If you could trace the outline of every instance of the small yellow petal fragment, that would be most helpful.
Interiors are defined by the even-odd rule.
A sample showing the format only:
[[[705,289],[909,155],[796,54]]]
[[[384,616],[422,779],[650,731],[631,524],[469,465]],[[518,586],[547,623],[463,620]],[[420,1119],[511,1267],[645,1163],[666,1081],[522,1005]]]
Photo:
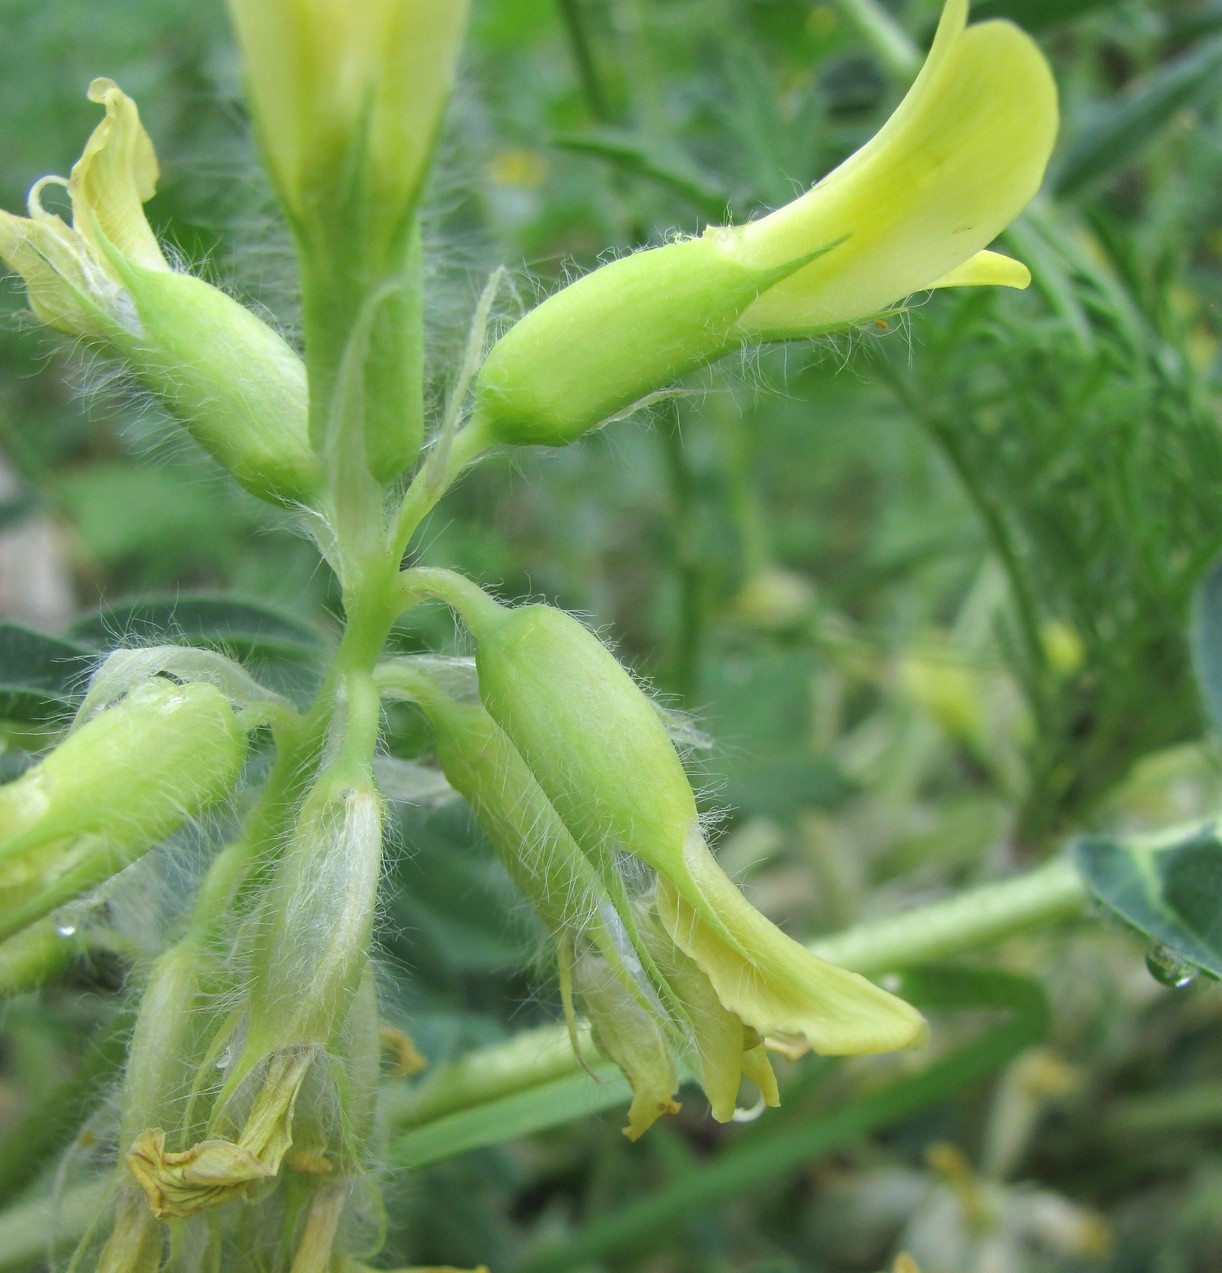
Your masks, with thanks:
[[[419,1052],[410,1036],[403,1031],[384,1023],[379,1026],[378,1034],[381,1050],[390,1063],[392,1076],[396,1078],[410,1078],[422,1072],[428,1067],[428,1060]]]
[[[937,280],[927,285],[932,289],[962,286],[1004,286],[1024,290],[1031,282],[1031,273],[1026,265],[1001,253],[985,250],[978,253]]]

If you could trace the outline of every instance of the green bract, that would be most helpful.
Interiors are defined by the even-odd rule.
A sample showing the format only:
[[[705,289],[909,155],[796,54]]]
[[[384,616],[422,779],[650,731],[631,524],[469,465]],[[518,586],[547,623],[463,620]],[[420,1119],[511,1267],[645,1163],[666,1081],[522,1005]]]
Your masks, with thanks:
[[[245,488],[260,497],[279,502],[306,500],[321,482],[321,469],[307,442],[307,388],[301,360],[276,332],[222,291],[168,266],[141,208],[154,193],[158,172],[155,154],[132,101],[110,80],[98,79],[90,86],[89,97],[105,106],[107,115],[91,136],[69,179],[44,178],[30,191],[28,220],[0,211],[0,258],[23,279],[34,315],[55,329],[84,339],[121,358],[136,377]],[[41,192],[47,184],[65,184],[72,203],[72,226],[41,206]]]
[[[224,695],[207,684],[180,685],[156,676],[129,693],[121,702],[81,725],[35,767],[0,789],[0,939],[116,874],[194,815],[226,795],[238,778],[246,751],[246,736]]]
[[[983,249],[1019,214],[1038,190],[1056,136],[1057,92],[1044,58],[1030,38],[1008,22],[994,21],[966,29],[967,0],[948,0],[927,62],[905,99],[875,138],[800,198],[769,215],[739,227],[707,229],[699,238],[677,241],[604,266],[567,287],[525,316],[492,350],[477,380],[476,421],[491,441],[562,446],[702,363],[745,343],[812,336],[866,319],[925,288],[986,284],[1026,287],[1030,273],[1016,261]]]

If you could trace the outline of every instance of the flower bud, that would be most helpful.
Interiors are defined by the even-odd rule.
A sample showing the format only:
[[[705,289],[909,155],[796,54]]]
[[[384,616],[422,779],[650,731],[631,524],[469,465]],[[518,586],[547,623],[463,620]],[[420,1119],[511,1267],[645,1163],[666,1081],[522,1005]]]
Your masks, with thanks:
[[[479,706],[458,702],[417,682],[412,697],[421,704],[433,728],[439,762],[452,785],[468,800],[504,866],[556,940],[562,992],[572,1031],[572,1002],[590,1017],[596,1047],[618,1065],[633,1086],[633,1099],[625,1134],[635,1141],[658,1117],[678,1110],[673,1098],[678,1082],[673,1050],[680,1047],[695,1053],[696,1073],[718,1121],[731,1119],[744,1072],[762,1089],[768,1104],[778,1104],[775,1079],[759,1038],[722,1006],[706,976],[675,945],[646,901],[633,902],[622,880],[609,881],[610,889],[584,855],[506,736]]]
[[[0,258],[25,281],[30,307],[39,319],[60,331],[87,340],[123,360],[134,375],[243,486],[257,496],[277,502],[306,500],[322,480],[319,462],[307,443],[307,380],[299,358],[272,329],[222,291],[169,267],[141,209],[154,192],[158,173],[155,154],[133,102],[110,80],[98,79],[90,85],[89,98],[105,106],[107,115],[94,131],[68,180],[45,177],[30,191],[28,219],[0,212]],[[49,184],[65,185],[72,205],[72,226],[41,206],[42,189]]]
[[[155,676],[132,691],[120,703],[79,726],[35,767],[0,789],[0,937],[6,936],[114,875],[203,809],[226,795],[238,778],[246,751],[246,737],[224,695],[206,683],[179,685]]]
[[[564,445],[704,362],[747,343],[808,338],[870,318],[919,290],[964,285],[1028,286],[1027,267],[985,248],[1022,210],[1038,190],[1055,139],[1058,96],[1039,47],[1009,22],[991,21],[966,29],[967,0],[948,0],[929,58],[907,96],[874,139],[799,198],[766,216],[738,227],[707,229],[702,235],[615,261],[574,282],[530,312],[494,346],[477,380],[475,419],[493,442]]]
[[[248,1034],[242,1069],[262,1054],[280,1049],[307,1046],[327,1047],[342,1024],[366,968],[381,863],[382,807],[370,773],[342,768],[325,775],[307,798],[291,840],[279,862],[253,953]]]
[[[786,936],[752,906],[716,864],[701,835],[695,800],[681,762],[654,706],[601,642],[575,619],[551,607],[535,605],[512,609],[464,594],[462,615],[476,638],[480,692],[488,712],[510,739],[575,841],[593,861],[627,852],[658,872],[658,910],[673,941],[709,977],[723,1006],[760,1035],[783,1034],[804,1037],[815,1050],[831,1054],[884,1051],[921,1044],[927,1035],[924,1020],[914,1009],[857,975],[829,965]]]
[[[420,195],[451,88],[467,17],[468,0],[228,0],[243,53],[256,130],[269,169],[297,241],[302,289],[302,307],[312,406],[309,430],[315,450],[353,456],[360,445],[364,470],[381,484],[395,480],[416,457],[423,437],[422,278],[416,218]]]
[[[468,0],[229,0],[229,8],[243,53],[257,132],[271,173],[289,216],[299,226],[342,212],[346,202],[364,200],[369,208],[363,227],[379,237],[393,237],[410,220],[451,88],[467,17]]]

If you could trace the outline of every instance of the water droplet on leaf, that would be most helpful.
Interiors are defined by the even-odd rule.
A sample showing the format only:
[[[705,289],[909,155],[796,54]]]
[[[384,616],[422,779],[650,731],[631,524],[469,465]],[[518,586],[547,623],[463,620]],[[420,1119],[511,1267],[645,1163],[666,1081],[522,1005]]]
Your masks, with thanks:
[[[1170,988],[1183,989],[1191,985],[1196,978],[1196,970],[1177,957],[1174,952],[1163,946],[1157,944],[1147,951],[1145,961],[1150,975],[1160,984]]]

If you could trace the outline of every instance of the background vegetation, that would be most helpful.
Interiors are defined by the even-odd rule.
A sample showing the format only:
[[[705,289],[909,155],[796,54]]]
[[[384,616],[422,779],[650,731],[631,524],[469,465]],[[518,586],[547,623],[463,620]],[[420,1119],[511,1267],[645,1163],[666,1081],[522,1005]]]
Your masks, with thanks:
[[[915,304],[905,320],[820,346],[769,351],[695,377],[690,393],[565,451],[488,462],[446,503],[425,534],[424,561],[460,568],[509,597],[539,595],[587,615],[676,707],[693,714],[707,807],[724,811],[720,856],[765,911],[803,938],[896,913],[1045,862],[1079,834],[1127,834],[1215,813],[1222,792],[1186,639],[1193,594],[1222,545],[1218,335],[1222,276],[1222,5],[1212,0],[977,0],[974,17],[1010,15],[1042,39],[1062,88],[1063,133],[1045,195],[1007,238],[1037,276],[1029,293],[951,292]],[[910,1249],[926,1272],[1097,1270],[1209,1273],[1222,1249],[1222,997],[1164,956],[1103,914],[1019,937],[912,985],[936,1022],[930,1055],[785,1066],[783,1110],[749,1126],[716,1127],[697,1096],[635,1147],[619,1136],[619,1108],[585,1077],[570,1093],[572,1120],[501,1144],[392,1140],[388,1181],[392,1255],[404,1262],[486,1263],[498,1273],[866,1273]],[[430,195],[432,368],[439,397],[485,278],[501,262],[513,271],[500,319],[602,256],[784,202],[871,135],[908,83],[904,37],[923,47],[938,13],[932,0],[886,5],[895,27],[872,28],[850,0],[477,0],[465,72]],[[1,617],[91,642],[203,633],[300,685],[303,647],[327,630],[336,598],[310,547],[171,436],[167,424],[108,373],[22,321],[19,289],[6,284],[0,346],[0,439],[7,471],[0,556]],[[96,118],[83,93],[93,75],[109,74],[138,100],[164,165],[152,221],[191,260],[294,330],[289,247],[251,148],[223,7],[180,0],[0,0],[0,203],[17,210],[36,176],[68,168]],[[400,766],[417,804],[406,807],[382,937],[384,1009],[435,1065],[558,1015],[532,923],[462,810]],[[174,881],[193,869],[186,842],[105,903],[115,940],[75,955],[40,995],[10,1000],[0,1020],[0,1188],[16,1203],[70,1146],[105,1137],[107,1096],[123,1052],[125,968],[175,916]],[[427,732],[406,708],[390,719],[389,748],[398,759],[427,760]],[[441,608],[399,635],[404,649],[456,639]],[[33,728],[25,717],[6,731],[13,766]],[[195,595],[249,598],[258,610],[194,602]]]

